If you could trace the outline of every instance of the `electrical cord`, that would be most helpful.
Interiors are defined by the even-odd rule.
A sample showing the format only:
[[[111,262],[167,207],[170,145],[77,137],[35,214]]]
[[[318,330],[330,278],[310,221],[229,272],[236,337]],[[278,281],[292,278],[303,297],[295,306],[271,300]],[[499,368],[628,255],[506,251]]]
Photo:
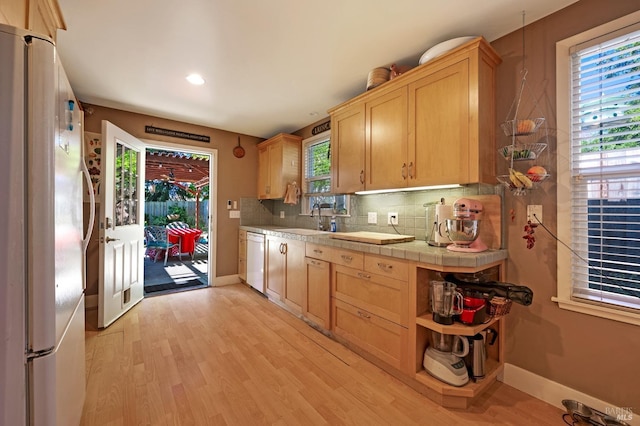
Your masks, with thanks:
[[[559,243],[565,247],[579,259],[592,269],[596,270],[601,277],[611,280],[615,280],[615,278],[609,276],[605,273],[601,267],[595,266],[590,265],[587,259],[582,256],[560,239],[540,221],[536,214],[534,212],[533,216],[539,225],[550,235]],[[638,298],[640,298],[640,295],[634,293],[630,291],[618,284],[614,282],[610,283],[623,291],[626,295]]]

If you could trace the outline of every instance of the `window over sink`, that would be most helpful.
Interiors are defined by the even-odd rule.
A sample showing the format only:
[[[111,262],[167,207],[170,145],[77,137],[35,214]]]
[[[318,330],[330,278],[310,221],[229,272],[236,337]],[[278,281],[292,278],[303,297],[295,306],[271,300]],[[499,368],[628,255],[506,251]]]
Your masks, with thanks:
[[[316,204],[321,207],[321,214],[324,216],[345,216],[349,215],[349,195],[331,194],[331,156],[330,131],[326,131],[307,139],[303,140],[303,153],[304,159],[303,163],[304,177],[304,195],[302,205],[302,214],[311,214],[312,209]]]

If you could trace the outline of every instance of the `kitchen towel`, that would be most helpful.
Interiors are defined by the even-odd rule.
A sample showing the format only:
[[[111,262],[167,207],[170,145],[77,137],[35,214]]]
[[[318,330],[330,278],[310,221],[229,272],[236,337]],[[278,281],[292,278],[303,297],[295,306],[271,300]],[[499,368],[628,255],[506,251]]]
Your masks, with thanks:
[[[287,188],[285,193],[284,202],[286,204],[290,204],[294,205],[297,204],[299,195],[300,195],[300,190],[297,186],[296,182],[287,185]]]

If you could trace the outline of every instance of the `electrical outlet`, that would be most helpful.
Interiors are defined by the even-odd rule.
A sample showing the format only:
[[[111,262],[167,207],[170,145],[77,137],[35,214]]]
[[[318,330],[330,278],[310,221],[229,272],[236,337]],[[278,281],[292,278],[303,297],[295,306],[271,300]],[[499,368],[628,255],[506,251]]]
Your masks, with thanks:
[[[368,212],[368,224],[377,224],[377,212]]]
[[[398,213],[396,212],[389,212],[388,215],[388,225],[398,225]]]
[[[285,218],[285,213],[284,211],[280,211],[280,218],[283,219]]]
[[[527,220],[530,221],[535,224],[544,222],[543,221],[542,210],[542,205],[527,205]]]

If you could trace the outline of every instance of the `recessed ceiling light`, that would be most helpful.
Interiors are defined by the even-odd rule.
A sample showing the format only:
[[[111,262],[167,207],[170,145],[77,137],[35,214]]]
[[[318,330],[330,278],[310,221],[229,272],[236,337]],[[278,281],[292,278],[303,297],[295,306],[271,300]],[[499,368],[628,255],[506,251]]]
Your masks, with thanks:
[[[196,85],[203,85],[205,81],[204,80],[199,74],[191,74],[186,77],[186,78],[191,84]]]

